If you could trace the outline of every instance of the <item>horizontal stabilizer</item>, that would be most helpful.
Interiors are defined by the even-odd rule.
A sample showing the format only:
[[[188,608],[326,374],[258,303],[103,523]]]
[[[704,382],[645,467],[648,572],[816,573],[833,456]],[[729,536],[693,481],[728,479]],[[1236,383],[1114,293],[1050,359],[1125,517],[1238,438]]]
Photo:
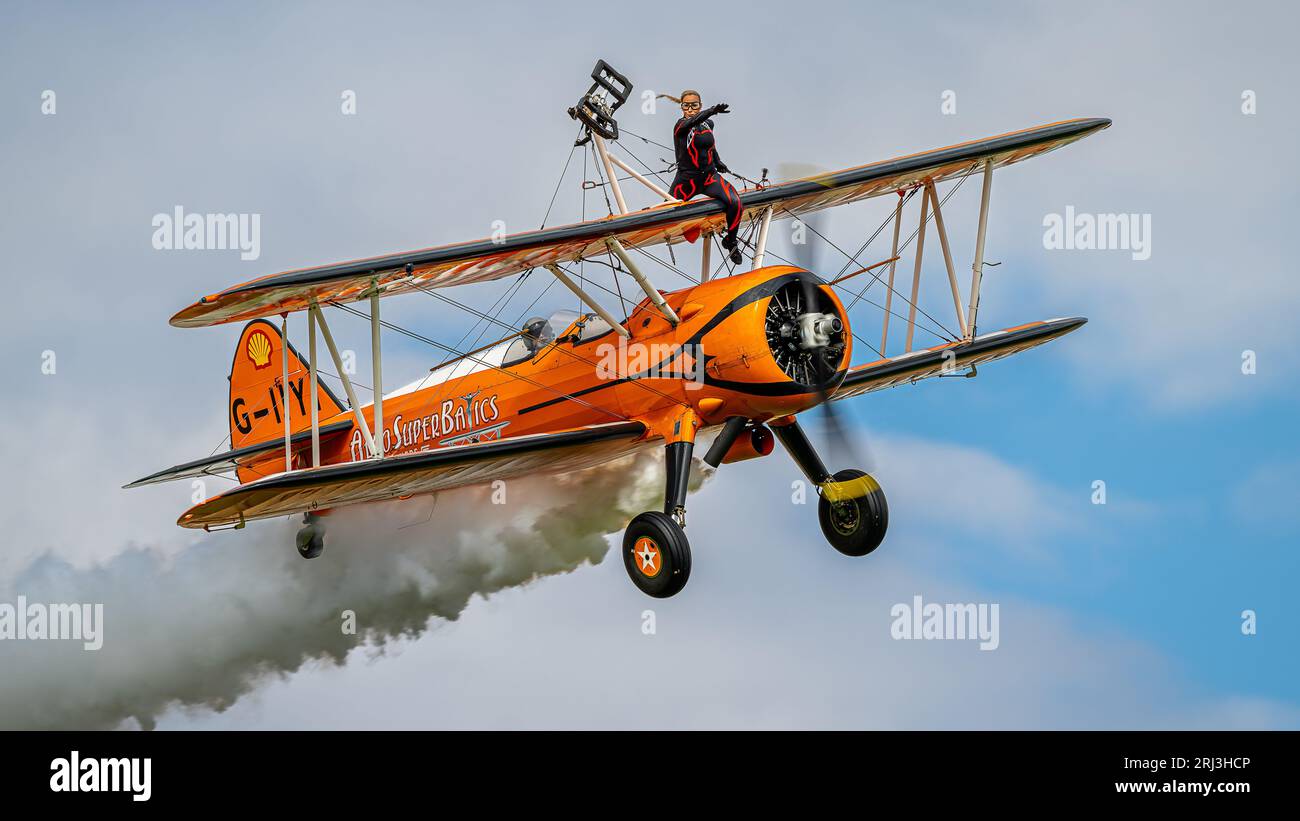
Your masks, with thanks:
[[[123,488],[130,488],[169,481],[202,476],[228,474],[240,467],[276,451],[283,452],[283,439],[262,442],[172,467],[129,483]],[[350,429],[353,425],[350,419],[320,427],[322,440]],[[311,432],[308,428],[291,437],[291,448],[296,450],[309,444]]]

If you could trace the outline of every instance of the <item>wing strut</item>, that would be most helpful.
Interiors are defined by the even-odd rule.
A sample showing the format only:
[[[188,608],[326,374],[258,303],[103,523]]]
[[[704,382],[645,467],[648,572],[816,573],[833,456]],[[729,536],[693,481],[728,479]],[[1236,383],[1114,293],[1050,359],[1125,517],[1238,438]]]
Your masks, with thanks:
[[[545,267],[563,284],[568,288],[612,327],[616,333],[625,338],[631,337],[628,330],[606,309],[598,302],[584,291],[557,265],[546,263]]]
[[[281,336],[282,360],[282,401],[284,425],[284,439],[285,471],[292,471],[291,434],[288,365],[288,338],[287,323],[288,311],[280,315],[282,319]]]
[[[883,320],[882,339],[880,350],[880,355],[885,358],[891,312],[892,299],[894,292],[894,287],[896,264],[899,257],[899,243],[902,213],[905,196],[899,191],[894,218],[894,225],[891,252],[891,261],[889,270]]]
[[[376,458],[382,459],[384,455],[383,438],[383,405],[382,370],[380,340],[380,290],[377,277],[372,280],[370,298],[371,306],[371,326],[373,389],[373,421],[374,429],[372,445]]]
[[[973,339],[976,332],[976,323],[982,273],[988,214],[991,190],[992,160],[985,160],[980,209],[978,222],[976,246],[972,268],[972,279],[967,326],[967,341]]]
[[[317,326],[315,310],[308,310],[309,350],[310,413],[311,433],[311,468],[320,467],[320,439],[318,397],[317,338]]]
[[[915,326],[920,277],[928,213],[929,196],[921,196],[921,203],[920,222],[917,235],[917,243],[911,291],[911,295],[907,329],[905,341],[905,353],[911,353]]]
[[[631,275],[637,282],[650,300],[664,317],[675,326],[681,321],[677,315],[631,259],[616,236],[611,236],[607,238],[608,246],[620,260]]]
[[[326,320],[315,299],[312,299],[309,310],[314,314],[334,363],[338,375],[342,382],[359,429],[362,433],[368,448],[372,456],[378,456],[378,451],[371,433],[363,418],[353,387],[345,369]]]
[[[751,270],[756,270],[763,266],[766,248],[768,233],[772,215],[773,207],[769,206],[764,210],[759,230],[755,252],[752,257],[752,265]]]
[[[940,242],[951,290],[957,322],[963,338],[967,338],[966,318],[961,306],[961,301],[945,225],[942,214],[939,200],[932,180],[927,180],[925,184],[925,193],[929,197],[934,213],[936,227]]]

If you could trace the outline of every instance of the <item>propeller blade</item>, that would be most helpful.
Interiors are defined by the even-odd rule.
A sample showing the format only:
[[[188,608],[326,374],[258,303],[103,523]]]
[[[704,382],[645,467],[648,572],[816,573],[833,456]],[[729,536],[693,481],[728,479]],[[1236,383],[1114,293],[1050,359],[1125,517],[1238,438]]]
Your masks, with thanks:
[[[821,271],[822,256],[824,250],[818,236],[827,236],[827,222],[830,212],[823,210],[800,216],[796,221],[791,223],[791,262],[806,270],[816,272]],[[825,169],[812,164],[797,162],[786,162],[779,164],[778,169],[781,179],[790,180],[816,176],[825,173]]]
[[[858,468],[873,474],[875,467],[874,455],[867,440],[854,438],[842,421],[836,403],[823,401],[820,410],[825,448],[827,453],[841,454],[851,467]]]
[[[828,211],[817,211],[797,218],[802,224],[792,223],[791,247],[791,261],[806,272],[799,275],[803,300],[802,311],[823,313],[831,308],[828,301],[823,298],[820,286],[825,283],[819,275],[822,270],[826,242],[821,239],[828,236]],[[825,387],[834,375],[836,364],[826,362],[822,349],[813,358],[819,400],[820,436],[825,454],[835,454],[836,461],[847,460],[850,466],[869,471],[874,470],[874,459],[867,444],[851,437]],[[808,163],[787,162],[777,165],[781,180],[787,180],[814,177],[826,170]]]

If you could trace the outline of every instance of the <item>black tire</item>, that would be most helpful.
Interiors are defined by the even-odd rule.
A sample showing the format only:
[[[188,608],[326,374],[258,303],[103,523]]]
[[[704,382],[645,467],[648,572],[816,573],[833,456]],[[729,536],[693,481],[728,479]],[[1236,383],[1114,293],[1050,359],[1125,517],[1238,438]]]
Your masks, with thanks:
[[[878,486],[864,497],[832,503],[823,496],[819,502],[819,517],[821,528],[826,539],[835,549],[845,555],[856,557],[868,555],[880,545],[886,533],[888,524],[888,509],[883,491]],[[847,469],[834,474],[834,481],[843,481],[868,476],[864,471],[853,469]]]
[[[310,520],[297,532],[296,543],[297,550],[304,559],[311,559],[320,556],[324,547],[324,527],[318,523]]]
[[[640,514],[632,520],[625,532],[623,543],[623,558],[626,571],[633,582],[643,593],[656,598],[668,598],[681,591],[689,579],[691,564],[691,554],[688,540],[683,530],[669,515],[654,510]]]

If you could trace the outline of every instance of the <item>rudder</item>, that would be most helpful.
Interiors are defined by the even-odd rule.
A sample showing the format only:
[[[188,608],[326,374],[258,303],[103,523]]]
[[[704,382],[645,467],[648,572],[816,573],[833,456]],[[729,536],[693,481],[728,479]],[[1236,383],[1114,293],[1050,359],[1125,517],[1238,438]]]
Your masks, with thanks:
[[[250,321],[244,328],[236,348],[229,380],[229,421],[232,450],[284,436],[283,393],[281,382],[283,374],[283,344],[279,328],[266,319]],[[310,427],[308,403],[310,398],[309,369],[292,344],[288,344],[289,418],[291,431],[295,432]],[[318,397],[319,419],[324,420],[344,411],[346,406],[318,379]]]

